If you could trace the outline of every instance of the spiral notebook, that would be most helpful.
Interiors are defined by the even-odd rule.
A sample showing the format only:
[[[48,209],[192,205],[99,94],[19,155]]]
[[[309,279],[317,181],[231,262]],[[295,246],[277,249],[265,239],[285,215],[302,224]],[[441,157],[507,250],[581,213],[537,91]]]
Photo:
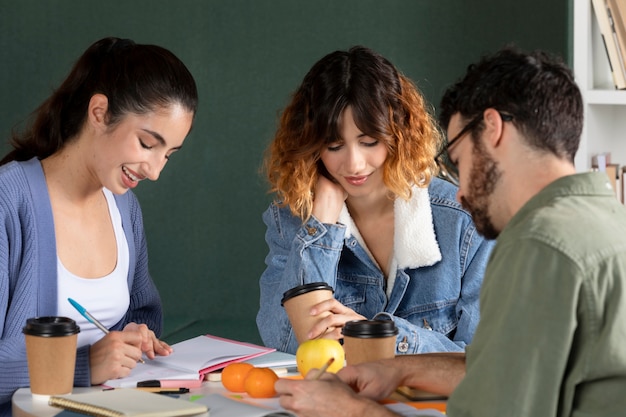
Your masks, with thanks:
[[[48,403],[49,405],[76,413],[99,417],[162,417],[185,416],[208,416],[208,409],[206,405],[169,397],[165,395],[157,394],[134,389],[116,389],[75,394],[51,396]]]

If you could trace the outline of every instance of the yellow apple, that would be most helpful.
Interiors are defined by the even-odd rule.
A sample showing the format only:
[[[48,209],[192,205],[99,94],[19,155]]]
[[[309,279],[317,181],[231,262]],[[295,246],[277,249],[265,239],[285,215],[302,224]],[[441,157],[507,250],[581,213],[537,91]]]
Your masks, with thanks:
[[[341,369],[344,365],[345,357],[345,353],[343,347],[337,340],[320,338],[322,339],[314,339],[303,342],[298,348],[296,354],[297,369],[303,377],[313,368],[321,369],[328,361],[332,357],[335,361],[328,367],[327,372],[335,373]]]

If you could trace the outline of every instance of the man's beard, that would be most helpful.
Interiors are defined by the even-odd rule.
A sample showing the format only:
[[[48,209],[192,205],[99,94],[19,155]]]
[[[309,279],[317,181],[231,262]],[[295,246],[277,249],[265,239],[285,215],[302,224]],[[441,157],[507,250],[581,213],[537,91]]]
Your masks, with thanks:
[[[493,239],[497,238],[500,232],[495,227],[488,212],[489,208],[489,198],[493,192],[501,175],[501,171],[498,169],[496,161],[489,157],[484,148],[483,142],[475,141],[473,149],[473,166],[470,173],[469,184],[469,191],[466,196],[461,198],[461,204],[471,215],[475,224],[477,231],[487,239]]]

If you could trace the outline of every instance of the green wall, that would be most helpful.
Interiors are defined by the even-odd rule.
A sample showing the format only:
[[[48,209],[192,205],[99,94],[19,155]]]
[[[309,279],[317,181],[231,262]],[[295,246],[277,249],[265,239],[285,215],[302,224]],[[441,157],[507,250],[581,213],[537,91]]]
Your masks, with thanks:
[[[259,174],[261,156],[274,131],[278,113],[311,65],[324,54],[356,44],[367,45],[386,56],[419,85],[429,100],[436,106],[444,88],[464,72],[466,66],[483,54],[510,42],[527,49],[541,48],[561,54],[570,61],[571,0],[322,0],[133,0],[98,2],[82,0],[0,0],[0,154],[9,150],[6,141],[13,126],[24,119],[65,76],[74,60],[94,41],[105,36],[127,37],[141,43],[154,43],[169,48],[186,63],[197,80],[201,101],[194,128],[181,151],[171,160],[157,183],[144,183],[136,190],[143,208],[150,253],[150,268],[164,301],[166,331],[163,337],[171,343],[205,332],[260,343],[254,320],[258,305],[258,278],[263,270],[266,250],[261,215],[270,200],[264,180]]]

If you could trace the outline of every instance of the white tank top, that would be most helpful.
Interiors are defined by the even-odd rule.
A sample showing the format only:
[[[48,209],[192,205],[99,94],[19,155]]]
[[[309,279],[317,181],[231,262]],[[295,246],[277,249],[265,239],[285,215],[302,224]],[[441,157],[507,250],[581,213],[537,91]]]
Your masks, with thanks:
[[[128,310],[130,299],[127,279],[129,267],[129,257],[128,244],[122,226],[121,217],[113,195],[109,190],[103,189],[108,205],[110,215],[114,229],[117,246],[117,261],[114,270],[108,275],[98,278],[83,278],[73,274],[64,267],[61,261],[57,256],[57,263],[58,315],[73,318],[81,328],[78,337],[78,347],[92,345],[105,335],[102,331],[86,319],[68,302],[68,298],[72,298],[81,305],[107,328],[111,327],[121,320]]]

